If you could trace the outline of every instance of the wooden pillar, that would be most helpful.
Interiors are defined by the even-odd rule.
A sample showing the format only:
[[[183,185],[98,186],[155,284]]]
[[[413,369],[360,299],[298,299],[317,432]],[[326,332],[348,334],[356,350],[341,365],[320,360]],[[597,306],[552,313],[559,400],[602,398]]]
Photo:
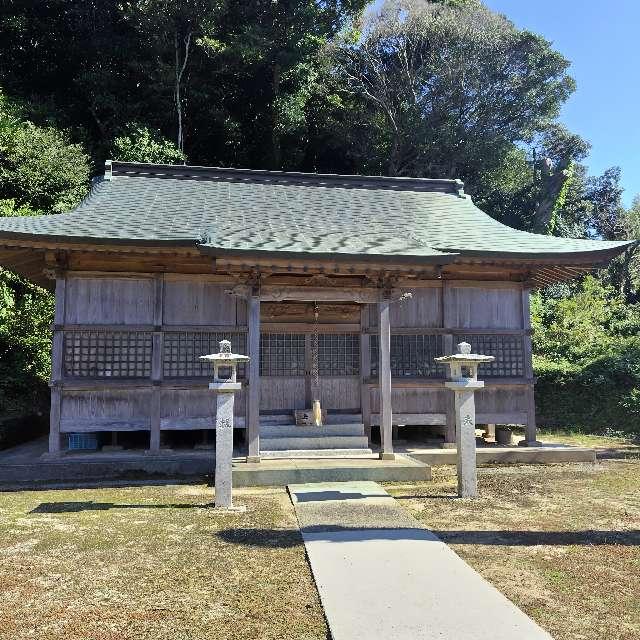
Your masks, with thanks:
[[[523,446],[535,446],[540,444],[537,440],[537,430],[535,410],[534,381],[532,358],[531,322],[530,315],[530,288],[524,287],[522,291],[522,326],[525,331],[523,338],[524,374],[528,382],[526,393],[527,405],[527,421],[524,440],[519,443]]]
[[[485,425],[485,430],[483,434],[484,440],[490,442],[495,442],[496,432],[496,428],[495,430],[496,424],[490,423]]]
[[[445,412],[446,416],[445,435],[443,447],[451,449],[456,448],[456,421],[455,402],[453,394],[447,393],[445,397]],[[442,324],[444,328],[451,328],[452,316],[450,305],[451,304],[446,281],[444,281],[442,292]],[[444,355],[450,355],[454,353],[454,337],[452,333],[443,334],[443,349]]]
[[[161,384],[163,377],[163,341],[164,335],[162,331],[164,299],[164,274],[157,274],[155,278],[154,313],[154,331],[152,339],[152,379],[153,387],[150,411],[150,436],[149,453],[160,453],[162,404],[161,397]]]
[[[390,360],[390,300],[384,300],[379,303],[379,329],[380,335],[379,344],[380,348],[379,361],[379,387],[380,409],[381,459],[394,459],[392,436],[392,407],[391,394],[392,390]]]
[[[370,305],[364,303],[360,308],[360,387],[361,409],[362,419],[365,431],[370,443],[371,439],[371,391],[367,381],[371,374],[370,341],[370,335],[367,330],[369,326]]]
[[[249,364],[248,399],[246,430],[248,445],[248,462],[260,462],[259,423],[260,383],[260,298],[258,293],[253,291],[248,298],[248,354],[250,358]]]
[[[55,276],[56,280],[55,299],[54,324],[52,347],[51,398],[49,443],[48,453],[52,456],[58,456],[61,451],[61,439],[60,428],[62,397],[62,388],[64,348],[64,333],[63,328],[65,320],[66,298],[66,275],[59,271]]]

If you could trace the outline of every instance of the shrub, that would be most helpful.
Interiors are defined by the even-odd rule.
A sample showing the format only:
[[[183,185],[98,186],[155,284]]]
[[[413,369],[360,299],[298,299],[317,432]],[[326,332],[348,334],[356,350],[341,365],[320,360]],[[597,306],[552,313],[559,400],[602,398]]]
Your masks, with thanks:
[[[536,387],[536,406],[539,423],[544,426],[565,427],[597,433],[616,432],[640,435],[640,338],[634,337],[621,339],[609,347],[606,353],[591,361],[573,364],[563,361],[558,362],[538,357],[534,360],[535,371],[538,381]]]

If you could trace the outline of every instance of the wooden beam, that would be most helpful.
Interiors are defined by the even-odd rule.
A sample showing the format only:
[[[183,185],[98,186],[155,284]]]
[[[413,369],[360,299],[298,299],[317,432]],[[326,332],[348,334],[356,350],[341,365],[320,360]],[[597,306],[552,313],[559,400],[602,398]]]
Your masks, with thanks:
[[[62,391],[59,387],[52,387],[51,394],[50,424],[49,439],[49,447],[48,451],[49,455],[56,456],[60,454],[61,443],[60,430],[61,413]]]
[[[496,412],[490,413],[480,413],[476,414],[476,424],[508,424],[525,425],[527,421],[527,412],[506,412],[502,413]]]
[[[333,288],[284,286],[279,287],[269,286],[261,287],[260,298],[261,302],[278,302],[286,300],[314,302],[354,302],[364,304],[371,304],[380,302],[385,294],[389,301],[400,299],[405,292],[398,289],[385,293],[379,288],[349,288],[337,287]],[[241,298],[247,296],[248,286],[239,284],[228,292]]]
[[[444,379],[432,378],[393,378],[392,382],[394,389],[409,388],[440,388],[444,389]],[[507,388],[515,386],[532,386],[536,381],[524,378],[484,378],[485,388]],[[379,380],[370,377],[366,382],[367,385],[374,388],[379,385]]]
[[[360,309],[361,320],[360,325],[360,387],[361,413],[366,435],[371,443],[371,388],[365,383],[371,374],[370,341],[370,336],[367,332],[369,321],[369,311],[370,307],[367,305],[362,305]]]
[[[151,402],[150,435],[149,451],[155,454],[160,452],[162,405],[162,395],[160,384],[163,379],[163,367],[164,335],[162,328],[164,313],[164,274],[155,274],[154,279],[154,289],[153,312],[154,332],[152,338],[152,365],[151,378],[154,384]]]
[[[534,388],[532,384],[526,391],[527,403],[525,442],[534,444],[537,440],[537,432]],[[530,379],[534,377],[532,358],[532,343],[531,336],[528,334],[523,337],[525,376]],[[531,330],[530,305],[530,291],[527,289],[522,291],[522,302],[523,328]]]
[[[423,413],[419,414],[407,413],[393,413],[393,422],[397,425],[413,425],[436,426],[441,426],[445,425],[447,419],[446,414],[440,413]],[[380,425],[380,414],[376,413],[371,415],[371,421],[373,425]]]
[[[62,396],[62,391],[59,385],[63,378],[64,342],[64,333],[60,330],[55,330],[53,336],[52,348],[51,395],[50,426],[49,439],[49,454],[57,456],[60,452],[60,427]],[[55,307],[54,312],[54,324],[63,325],[66,312],[66,276],[62,273],[58,273],[56,279]]]
[[[481,335],[523,335],[530,334],[532,330],[497,328],[476,328],[454,327],[440,328],[442,327],[393,327],[392,333],[395,335],[446,335],[450,334]],[[366,332],[372,334],[378,333],[377,327],[367,328]]]
[[[259,461],[260,455],[259,420],[260,388],[260,299],[258,291],[251,291],[247,299],[248,311],[248,354],[250,358],[248,369],[249,380],[248,387],[247,420],[248,461]]]
[[[379,347],[380,351],[379,357],[380,415],[382,416],[380,428],[381,442],[381,459],[394,459],[392,436],[392,389],[390,359],[390,300],[383,300],[378,304],[379,314],[379,326],[380,332]]]
[[[285,322],[265,322],[261,324],[263,333],[310,333],[315,330],[315,326],[311,323]],[[328,334],[351,334],[360,332],[360,325],[351,323],[347,324],[337,324],[319,324],[318,329],[319,333]]]

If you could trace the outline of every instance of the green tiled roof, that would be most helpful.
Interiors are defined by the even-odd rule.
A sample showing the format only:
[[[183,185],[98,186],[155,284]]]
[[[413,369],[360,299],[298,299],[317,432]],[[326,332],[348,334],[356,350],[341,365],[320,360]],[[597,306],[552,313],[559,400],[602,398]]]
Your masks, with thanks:
[[[108,164],[106,177],[96,182],[87,198],[72,212],[52,216],[0,218],[0,238],[46,239],[50,241],[141,244],[198,245],[202,251],[215,253],[264,251],[279,254],[307,254],[402,257],[446,263],[461,255],[524,258],[573,256],[584,253],[602,253],[603,259],[623,249],[628,243],[559,238],[522,232],[502,225],[476,207],[468,196],[464,196],[460,181],[323,175],[113,162]]]

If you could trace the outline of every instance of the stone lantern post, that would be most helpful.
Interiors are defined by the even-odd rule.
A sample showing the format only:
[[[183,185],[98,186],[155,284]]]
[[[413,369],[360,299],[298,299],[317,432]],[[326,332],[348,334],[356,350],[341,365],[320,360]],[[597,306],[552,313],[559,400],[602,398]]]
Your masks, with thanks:
[[[453,390],[455,397],[458,492],[459,497],[477,497],[477,492],[476,444],[475,435],[475,404],[474,395],[475,391],[484,387],[484,382],[477,379],[477,370],[479,364],[492,362],[496,359],[492,356],[472,354],[470,344],[463,342],[458,345],[458,353],[442,357],[435,358],[435,361],[446,365],[448,369],[447,379],[444,387]]]
[[[215,471],[215,507],[229,510],[244,511],[242,507],[234,508],[232,500],[232,469],[233,447],[234,397],[235,392],[241,390],[241,383],[237,382],[237,364],[249,361],[249,357],[232,353],[230,340],[222,340],[219,344],[220,353],[201,356],[200,359],[213,362],[214,372],[213,382],[209,383],[209,389],[216,392],[216,448]]]

